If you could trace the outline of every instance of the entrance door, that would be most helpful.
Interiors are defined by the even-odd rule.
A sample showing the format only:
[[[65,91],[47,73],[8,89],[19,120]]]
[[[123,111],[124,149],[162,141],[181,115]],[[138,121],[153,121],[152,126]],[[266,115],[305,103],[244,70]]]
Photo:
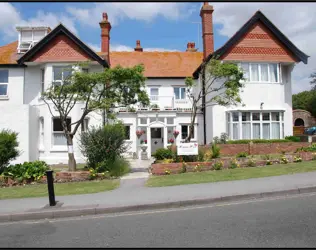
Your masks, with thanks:
[[[155,153],[158,148],[162,148],[164,147],[163,136],[163,129],[161,128],[151,128],[151,154]]]

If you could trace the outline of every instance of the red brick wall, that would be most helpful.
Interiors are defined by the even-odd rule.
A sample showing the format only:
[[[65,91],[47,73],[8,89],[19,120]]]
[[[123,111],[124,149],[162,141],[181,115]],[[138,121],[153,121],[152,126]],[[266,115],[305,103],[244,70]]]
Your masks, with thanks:
[[[223,55],[221,59],[224,60],[250,61],[261,61],[284,62],[296,62],[297,60],[278,40],[260,21],[254,25],[240,40],[237,44],[230,49],[227,53]]]
[[[30,61],[37,62],[74,62],[92,60],[83,50],[67,37],[64,35],[59,35],[48,44],[42,48],[42,50],[37,53]]]
[[[306,147],[310,146],[310,142],[285,142],[283,143],[268,143],[246,144],[221,144],[217,145],[221,148],[221,151],[220,151],[222,155],[235,155],[238,153],[242,152],[246,152],[249,154],[273,154],[282,153],[283,150],[287,153],[295,152],[297,148]]]

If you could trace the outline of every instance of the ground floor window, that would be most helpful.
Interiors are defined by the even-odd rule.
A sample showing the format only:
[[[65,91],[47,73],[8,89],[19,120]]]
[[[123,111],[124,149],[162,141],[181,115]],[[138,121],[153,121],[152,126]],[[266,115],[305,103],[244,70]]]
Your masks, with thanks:
[[[89,119],[88,118],[84,119],[81,123],[81,132],[87,132],[89,123]]]
[[[54,117],[53,120],[53,145],[58,146],[63,146],[67,145],[67,141],[65,136],[64,133],[60,118]],[[71,118],[67,118],[66,121],[67,126],[69,131],[71,131]]]
[[[189,129],[190,125],[181,125],[181,138],[182,140],[186,139],[189,133]],[[191,139],[194,140],[195,140],[195,130],[193,125],[193,134]]]
[[[130,126],[129,125],[125,125],[125,138],[126,140],[130,140]]]
[[[242,112],[238,111],[227,112],[227,129],[230,140],[247,139],[280,139],[284,138],[284,130],[283,111],[275,111],[271,112],[267,111],[246,111]]]

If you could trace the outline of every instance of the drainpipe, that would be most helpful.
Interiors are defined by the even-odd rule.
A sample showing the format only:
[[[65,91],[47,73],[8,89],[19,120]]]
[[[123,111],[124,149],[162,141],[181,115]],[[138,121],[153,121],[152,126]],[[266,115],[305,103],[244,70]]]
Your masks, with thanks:
[[[208,144],[207,143],[206,136],[206,109],[205,104],[206,100],[205,93],[205,69],[203,66],[202,73],[202,104],[203,120],[203,127],[204,141],[204,145]]]

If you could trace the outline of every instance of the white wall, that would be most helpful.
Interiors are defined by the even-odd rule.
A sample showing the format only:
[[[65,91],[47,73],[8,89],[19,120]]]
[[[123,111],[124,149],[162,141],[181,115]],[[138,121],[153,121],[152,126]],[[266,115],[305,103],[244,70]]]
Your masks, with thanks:
[[[0,98],[0,108],[5,108],[9,106],[10,105],[22,105],[23,103],[23,98],[24,78],[24,68],[8,68],[9,72],[9,79],[8,86],[7,90],[8,98]]]

